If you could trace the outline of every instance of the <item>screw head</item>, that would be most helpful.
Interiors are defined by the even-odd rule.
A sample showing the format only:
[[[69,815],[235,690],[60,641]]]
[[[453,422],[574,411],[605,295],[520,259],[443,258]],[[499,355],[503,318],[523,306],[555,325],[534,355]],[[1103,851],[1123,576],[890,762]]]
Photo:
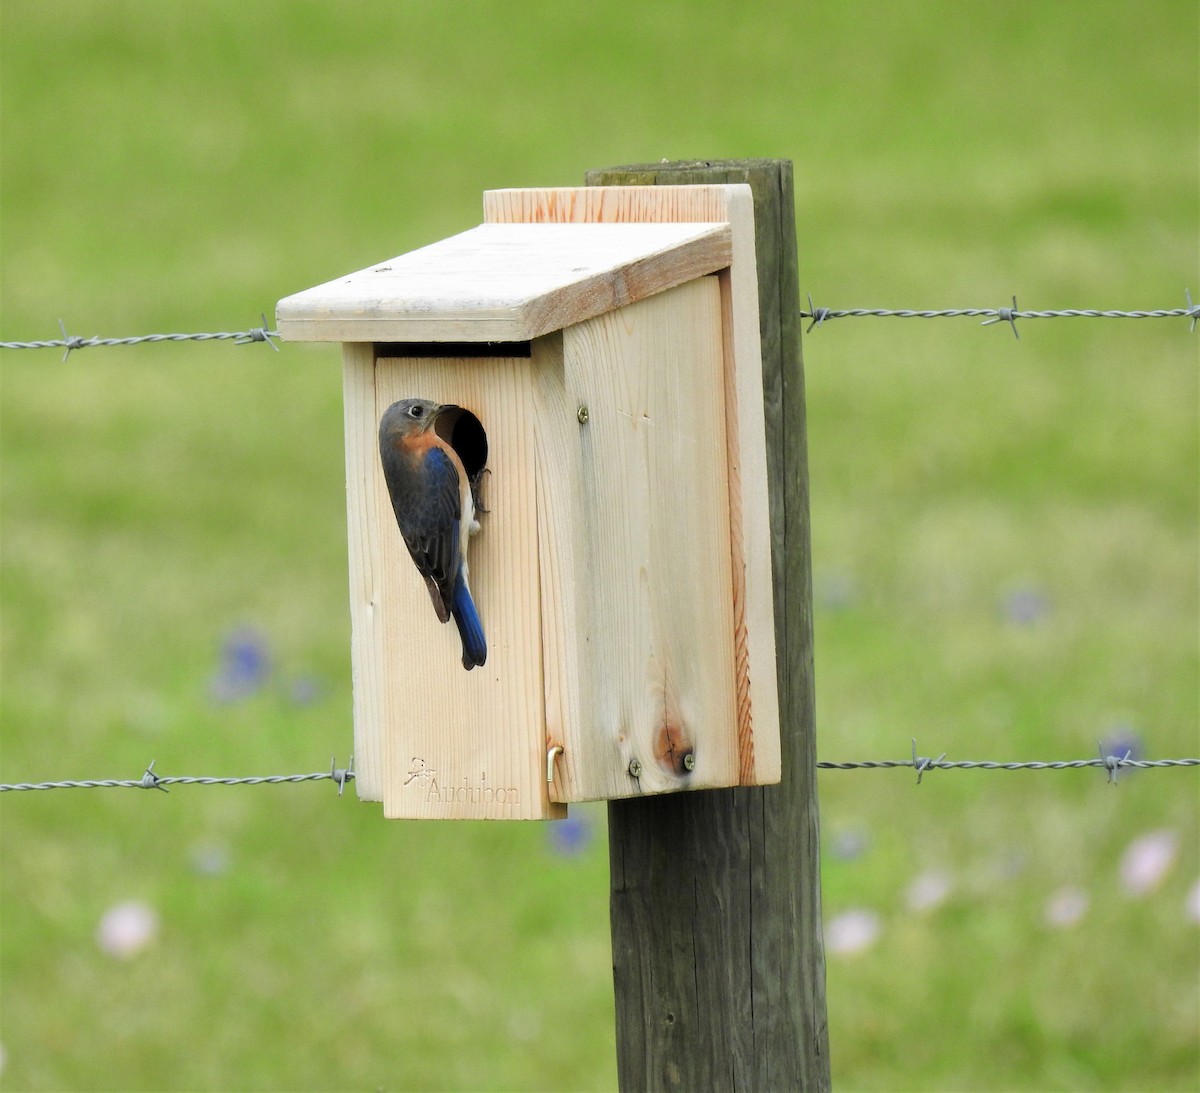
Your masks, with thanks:
[[[685,769],[690,772],[695,769],[696,763],[694,753],[690,752],[683,757],[683,765]]]
[[[635,778],[640,778],[642,771],[642,765],[639,759],[635,757],[630,762],[628,768],[628,773]]]
[[[587,424],[589,420],[590,415],[588,407],[585,403],[578,407],[577,414],[577,419],[580,424]]]

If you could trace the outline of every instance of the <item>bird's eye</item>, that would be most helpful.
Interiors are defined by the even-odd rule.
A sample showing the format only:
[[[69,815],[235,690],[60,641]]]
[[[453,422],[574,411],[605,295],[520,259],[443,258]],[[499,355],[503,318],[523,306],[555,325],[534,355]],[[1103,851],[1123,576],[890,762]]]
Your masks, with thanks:
[[[418,404],[411,406],[409,412],[412,417],[418,419],[424,415],[424,407]]]

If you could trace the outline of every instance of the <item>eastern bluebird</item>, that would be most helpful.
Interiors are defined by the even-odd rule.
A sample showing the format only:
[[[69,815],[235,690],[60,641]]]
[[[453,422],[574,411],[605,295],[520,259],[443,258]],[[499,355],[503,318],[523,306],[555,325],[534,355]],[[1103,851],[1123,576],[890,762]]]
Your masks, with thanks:
[[[486,440],[474,417],[458,406],[413,398],[394,402],[382,415],[379,432],[379,447],[384,476],[401,535],[427,587],[437,616],[443,623],[453,616],[463,644],[462,664],[468,670],[485,663],[487,651],[484,633],[468,585],[467,545],[470,534],[477,529],[475,492],[486,458]],[[474,442],[483,445],[479,464],[469,476],[460,453],[449,443],[459,419],[464,416],[474,419],[478,435]]]

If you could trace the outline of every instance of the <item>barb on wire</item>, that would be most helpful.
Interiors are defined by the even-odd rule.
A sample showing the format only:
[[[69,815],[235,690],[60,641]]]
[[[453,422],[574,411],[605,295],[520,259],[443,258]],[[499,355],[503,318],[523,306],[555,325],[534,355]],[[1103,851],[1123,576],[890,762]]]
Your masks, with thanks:
[[[240,777],[219,777],[159,776],[154,770],[155,761],[151,761],[142,777],[135,779],[71,780],[30,783],[0,783],[0,792],[15,791],[39,791],[70,788],[126,788],[157,789],[167,792],[170,785],[250,785],[292,783],[327,780],[334,781],[338,786],[338,797],[343,795],[346,784],[354,779],[353,755],[346,768],[339,768],[332,758],[330,771],[304,774]]]
[[[1200,758],[1145,760],[1133,759],[1128,748],[1123,756],[1106,754],[1103,744],[1098,741],[1099,757],[1095,758],[1061,761],[1026,761],[1006,762],[984,761],[946,761],[944,752],[936,759],[918,756],[914,738],[911,759],[839,762],[821,761],[816,763],[817,768],[833,770],[909,768],[916,769],[918,785],[926,772],[937,769],[1036,770],[1099,767],[1107,771],[1109,784],[1116,784],[1118,771],[1122,769],[1138,769],[1200,766]]]
[[[1118,771],[1123,763],[1129,760],[1133,749],[1127,748],[1123,757],[1105,753],[1103,742],[1097,741],[1099,755],[1108,773],[1108,784],[1116,784]]]
[[[942,752],[937,759],[930,759],[927,757],[918,757],[915,738],[911,740],[912,746],[912,759],[913,765],[917,772],[917,784],[920,785],[924,774],[926,770],[939,764],[945,759],[946,752]]]
[[[62,359],[65,363],[72,351],[98,346],[125,346],[145,343],[226,340],[232,340],[236,346],[265,341],[276,353],[280,349],[273,339],[280,337],[278,331],[271,330],[263,313],[261,326],[238,332],[152,334],[118,338],[83,337],[68,334],[65,324],[60,318],[59,324],[62,335],[60,339],[37,341],[0,341],[0,349],[22,349],[61,348],[65,349]]]
[[[979,325],[985,326],[994,324],[1000,322],[1008,322],[1015,337],[1018,341],[1020,336],[1016,326],[1016,319],[1019,313],[1015,294],[1012,298],[1012,308],[1003,308],[997,309],[996,316],[983,322]]]
[[[1183,317],[1191,320],[1190,331],[1194,333],[1200,317],[1200,306],[1192,302],[1189,290],[1185,290],[1187,306],[1182,308],[1150,310],[1101,310],[1091,309],[1019,310],[1015,294],[1012,307],[988,308],[932,309],[921,310],[911,309],[860,308],[839,310],[814,306],[811,294],[807,294],[808,310],[800,310],[800,318],[812,320],[807,328],[807,333],[833,319],[854,317],[931,318],[984,317],[983,326],[999,323],[1009,323],[1015,338],[1020,339],[1015,320],[1022,319],[1072,318],[1117,318],[1134,319]]]

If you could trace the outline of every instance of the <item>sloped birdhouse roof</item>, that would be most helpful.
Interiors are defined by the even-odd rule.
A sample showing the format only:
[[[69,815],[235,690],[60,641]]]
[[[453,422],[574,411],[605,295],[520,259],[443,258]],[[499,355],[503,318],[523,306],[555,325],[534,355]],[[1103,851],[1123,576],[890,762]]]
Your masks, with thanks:
[[[283,299],[277,306],[278,329],[286,340],[352,342],[440,342],[524,341],[571,325],[729,266],[732,252],[729,223],[644,223],[486,224]]]

